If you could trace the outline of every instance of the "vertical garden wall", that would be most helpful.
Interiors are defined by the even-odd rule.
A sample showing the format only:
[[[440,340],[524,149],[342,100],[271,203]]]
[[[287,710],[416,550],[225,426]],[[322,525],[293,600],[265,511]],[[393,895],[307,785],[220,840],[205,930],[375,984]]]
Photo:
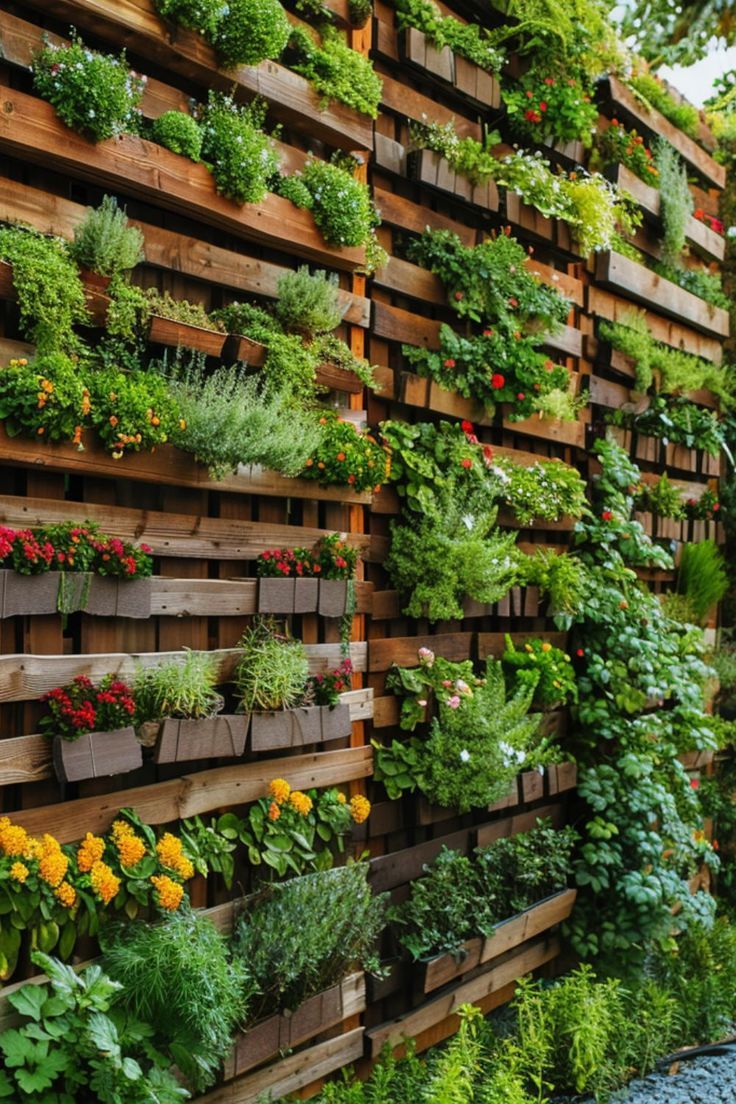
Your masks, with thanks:
[[[726,246],[717,208],[726,177],[705,124],[659,83],[667,118],[594,19],[579,42],[570,27],[541,40],[498,9],[377,1],[371,13],[337,0],[254,14],[247,5],[144,0],[34,0],[0,5],[0,526],[0,1019],[8,1031],[28,1014],[25,984],[63,983],[49,954],[76,966],[95,957],[133,993],[156,962],[162,976],[126,1008],[158,1025],[157,1057],[141,1059],[150,1095],[98,1099],[175,1100],[168,1065],[211,1104],[315,1094],[326,1076],[352,1063],[365,1073],[382,1051],[412,1037],[419,1053],[456,1033],[463,1004],[489,1011],[509,1001],[525,974],[556,975],[579,959],[632,963],[680,922],[710,921],[712,848],[695,792],[725,737],[711,711],[705,654],[718,626],[722,413],[731,399],[722,356],[730,319],[717,274]],[[217,1031],[194,974],[228,953],[233,934],[231,1043],[221,975]],[[178,922],[192,924],[135,975],[133,945]],[[189,981],[165,991],[190,945]],[[190,1024],[175,1001],[188,992],[202,1019]],[[9,1097],[35,1099],[10,1070]],[[204,933],[189,918],[189,903],[215,925]],[[627,804],[622,778],[651,801]],[[305,964],[288,975],[301,930]],[[99,71],[93,50],[115,56],[125,56]],[[320,921],[335,945],[315,950]],[[246,28],[265,25],[257,47]]]

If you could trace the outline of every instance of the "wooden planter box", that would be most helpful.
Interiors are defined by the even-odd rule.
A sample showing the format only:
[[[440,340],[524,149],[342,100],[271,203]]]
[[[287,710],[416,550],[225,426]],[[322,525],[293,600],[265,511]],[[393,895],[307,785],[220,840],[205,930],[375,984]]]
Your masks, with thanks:
[[[614,252],[610,251],[596,255],[596,280],[624,297],[678,321],[688,323],[699,331],[721,338],[729,335],[729,316],[726,310],[711,306],[695,295],[651,271],[637,262]]]
[[[332,708],[325,706],[315,706],[271,712],[253,712],[251,719],[251,729],[250,746],[252,751],[261,751],[302,746],[308,744],[325,742],[350,737],[352,730],[349,705],[343,701]]]
[[[51,614],[57,612],[57,603],[59,576],[54,572],[48,572],[38,575],[23,575],[8,569],[2,569],[0,573],[0,617],[5,618],[13,616]]]
[[[438,50],[429,42],[426,35],[415,28],[407,28],[400,36],[400,47],[403,60],[423,70],[439,81],[452,85],[458,93],[484,107],[499,108],[501,101],[499,81],[495,76],[474,63],[452,52],[448,46]]]
[[[248,714],[230,714],[198,719],[183,719],[167,718],[160,725],[158,741],[154,758],[156,764],[214,758],[238,758],[244,753],[250,718]]]
[[[319,592],[318,611],[320,615],[333,618],[341,617],[345,614],[347,603],[348,581],[343,579],[319,579]]]
[[[460,956],[445,954],[416,963],[416,980],[419,990],[424,993],[430,992],[477,967],[495,959],[567,918],[571,914],[577,894],[576,889],[565,889],[537,903],[524,911],[494,926],[493,935],[487,938],[479,937],[466,941]]]
[[[498,190],[494,182],[490,180],[482,184],[472,185],[468,179],[455,172],[444,158],[430,150],[420,150],[409,154],[409,170],[412,177],[419,182],[442,191],[451,193],[463,201],[490,211],[497,211],[499,206],[499,197]]]
[[[277,614],[296,614],[316,612],[318,607],[320,579],[312,578],[293,578],[263,577],[258,579],[258,612]]]
[[[268,350],[266,346],[243,335],[226,335],[222,352],[222,359],[228,361],[245,363],[250,367],[260,367],[264,364]]]
[[[132,725],[110,732],[93,732],[71,741],[55,736],[53,744],[53,762],[57,776],[61,782],[73,782],[90,778],[105,777],[129,772],[142,767],[142,750]]]
[[[226,335],[220,332],[177,321],[153,314],[149,320],[148,338],[149,342],[170,346],[191,348],[211,356],[220,356],[225,342]]]
[[[294,1011],[276,1014],[238,1034],[231,1057],[226,1063],[225,1077],[237,1076],[277,1057],[282,1053],[302,1044],[343,1021],[347,1016],[356,1014],[365,1008],[365,981],[363,973],[351,975],[340,983],[308,999]]]
[[[316,377],[316,383],[331,390],[355,394],[362,393],[364,386],[363,382],[352,372],[326,361],[317,368]]]

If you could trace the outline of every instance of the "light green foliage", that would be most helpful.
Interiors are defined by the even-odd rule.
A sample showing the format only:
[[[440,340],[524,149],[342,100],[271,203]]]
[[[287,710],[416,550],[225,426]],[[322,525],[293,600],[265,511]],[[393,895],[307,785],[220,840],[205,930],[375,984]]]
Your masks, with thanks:
[[[73,326],[88,320],[85,292],[75,265],[69,258],[67,250],[61,240],[44,236],[32,230],[19,227],[0,228],[0,259],[13,265],[13,286],[18,299],[21,326],[25,336],[36,344],[39,353],[62,351],[68,353],[78,348],[79,342],[73,331]]]
[[[125,209],[119,207],[114,197],[106,195],[98,208],[88,210],[83,220],[74,228],[74,239],[69,248],[69,254],[80,267],[87,268],[106,277],[115,277],[139,264],[143,259],[143,233],[136,227],[129,225]]]
[[[341,305],[339,299],[339,285],[337,276],[327,274],[323,269],[310,274],[308,266],[300,266],[297,271],[287,273],[280,277],[278,284],[278,299],[275,306],[275,315],[286,332],[299,334],[309,339],[329,333],[340,324],[347,305]]]
[[[9,437],[24,434],[54,442],[71,440],[77,424],[83,421],[83,385],[77,363],[63,353],[58,352],[35,356],[28,364],[16,359],[0,372],[0,418]],[[39,409],[38,393],[44,382],[54,386],[44,407]]]
[[[651,510],[660,517],[670,518],[681,520],[687,516],[681,490],[675,487],[670,482],[667,474],[665,471],[655,484],[643,484],[641,495],[637,497],[637,504],[643,509]]]
[[[257,618],[246,630],[239,643],[241,653],[233,678],[242,699],[242,705],[245,713],[254,710],[267,711],[292,708],[300,704],[304,696],[309,671],[307,658],[302,642],[292,638],[273,620],[266,618]]]
[[[730,300],[723,290],[721,273],[698,268],[686,268],[679,266],[671,266],[660,260],[654,266],[654,270],[661,276],[701,299],[711,306],[727,311],[731,305]]]
[[[693,202],[685,166],[673,147],[663,138],[659,138],[655,148],[655,161],[658,169],[664,234],[662,240],[662,261],[669,267],[678,268],[683,266],[683,255],[686,245],[686,232],[688,223],[693,211]]]
[[[214,43],[222,64],[227,67],[242,65],[253,66],[266,59],[278,59],[286,46],[292,28],[279,0],[229,0],[218,23],[214,38]]]
[[[155,5],[160,14],[164,17],[172,20],[181,26],[203,33],[210,40],[215,33],[224,10],[227,5],[226,0],[154,0]]]
[[[192,303],[187,300],[174,298],[168,291],[161,292],[154,288],[149,288],[146,293],[149,312],[182,323],[208,329],[217,329],[222,330],[222,326],[210,316],[202,304]]]
[[[210,91],[207,105],[201,109],[202,157],[213,173],[218,192],[240,204],[258,204],[265,198],[271,178],[277,173],[279,161],[273,142],[262,130],[266,113],[266,103],[256,100],[246,106],[236,104],[232,97]]]
[[[356,179],[350,169],[341,164],[315,160],[307,162],[300,179],[312,197],[313,203],[312,211],[315,222],[328,244],[351,247],[365,245],[373,228],[378,222],[367,185]]]
[[[573,618],[583,611],[589,588],[588,571],[580,559],[572,553],[559,553],[552,549],[540,548],[534,555],[526,558],[523,565],[523,576],[526,584],[538,586],[543,596],[547,598],[549,615],[554,618],[558,628],[564,629],[569,628]]]
[[[180,1086],[169,1069],[170,1060],[152,1046],[153,1028],[124,1015],[112,1006],[120,1000],[120,985],[105,974],[99,965],[92,965],[79,973],[47,955],[34,952],[33,963],[48,975],[48,982],[38,985],[28,983],[7,997],[21,1023],[1,1033],[0,1042],[4,1068],[0,1073],[0,1098],[19,1103],[26,1100],[46,1104],[63,1104],[76,1100],[87,1099],[106,1104],[173,1104],[189,1098],[189,1093]]]
[[[165,112],[152,122],[151,133],[154,141],[175,153],[185,156],[196,163],[200,160],[203,138],[202,132],[198,123],[193,117],[183,112],[173,110]]]
[[[136,723],[158,720],[167,717],[190,718],[201,718],[213,715],[221,704],[221,699],[216,689],[218,674],[218,659],[213,653],[192,651],[186,648],[183,661],[176,660],[150,667],[138,667],[133,684],[136,707]]]
[[[501,659],[507,669],[519,672],[532,671],[538,676],[534,700],[543,710],[577,701],[578,695],[575,674],[569,654],[541,639],[530,639],[518,650],[507,633],[506,638],[506,649]]]
[[[225,939],[209,919],[188,911],[179,911],[158,924],[140,921],[105,929],[102,935],[103,963],[110,975],[121,984],[120,1002],[127,1011],[154,1025],[159,1044],[165,1047],[194,1088],[201,1090],[213,1082],[222,1060],[229,1050],[233,1033],[244,1017],[253,988],[244,965],[230,955]]]
[[[377,118],[382,89],[382,80],[374,70],[372,60],[348,46],[345,35],[329,24],[324,24],[321,29],[321,44],[315,41],[314,33],[303,27],[292,27],[289,44],[298,57],[292,68],[307,78],[322,98],[324,107],[335,101],[342,103],[372,118]]]
[[[729,583],[724,556],[713,540],[706,540],[696,543],[686,543],[681,548],[677,579],[677,592],[686,598],[695,620],[699,624],[705,620],[711,610],[724,596],[728,589]]]
[[[502,472],[503,496],[505,502],[513,511],[520,525],[527,525],[536,519],[559,520],[565,516],[578,520],[586,511],[585,483],[576,469],[556,460],[549,461],[541,460],[527,467],[515,464],[503,457],[495,461],[493,469]]]
[[[274,886],[239,915],[233,938],[234,957],[243,963],[257,991],[248,1011],[249,1024],[278,1011],[293,1010],[310,997],[337,984],[353,969],[377,969],[376,944],[386,922],[386,895],[373,895],[367,881],[368,867],[363,863],[349,863],[345,866],[306,875]]]
[[[694,106],[686,102],[678,103],[657,77],[646,71],[641,71],[629,77],[628,82],[633,91],[640,97],[644,104],[658,111],[678,128],[691,137],[697,137],[699,126],[699,113]],[[656,21],[647,25],[649,30],[656,27]]]
[[[430,0],[400,0],[397,4],[397,20],[400,29],[415,28],[424,33],[435,48],[442,50],[446,45],[456,54],[469,60],[491,73],[499,73],[504,61],[504,52],[491,44],[489,32],[476,23],[463,23],[451,16],[443,16],[438,7]]]

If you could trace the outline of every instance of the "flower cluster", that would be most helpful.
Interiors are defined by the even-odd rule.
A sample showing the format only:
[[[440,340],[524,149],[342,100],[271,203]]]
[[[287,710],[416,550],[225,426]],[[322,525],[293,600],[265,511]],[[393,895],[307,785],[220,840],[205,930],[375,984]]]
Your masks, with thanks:
[[[331,411],[322,415],[319,420],[322,427],[322,440],[314,455],[308,459],[302,477],[316,480],[325,485],[348,485],[358,492],[373,490],[377,493],[390,476],[390,451],[379,444],[372,435],[360,432],[353,423],[340,417]]]
[[[712,230],[720,235],[725,235],[725,227],[723,222],[719,219],[706,213],[702,208],[696,208],[693,212],[693,217],[706,225]]]
[[[514,672],[518,681],[523,683],[527,676],[527,672],[531,672],[535,681],[534,700],[540,707],[547,708],[577,702],[578,698],[577,680],[570,656],[547,641],[539,639],[529,639],[521,650],[515,647],[511,637],[506,634],[506,650],[502,658],[504,666]]]
[[[352,663],[349,658],[345,658],[338,667],[331,671],[325,672],[320,672],[308,680],[308,696],[316,705],[332,707],[337,704],[340,694],[351,689],[351,678],[353,671]]]
[[[20,574],[38,574],[51,570],[70,572],[92,572],[105,576],[114,576],[129,579],[151,576],[153,564],[150,547],[145,544],[136,545],[102,534],[94,524],[87,522],[82,524],[66,523],[37,530],[14,530],[0,526],[0,568],[12,568]]]
[[[86,675],[77,675],[68,686],[54,688],[40,699],[48,705],[49,713],[39,723],[49,734],[73,741],[92,731],[110,732],[130,724],[135,712],[135,703],[131,689],[112,674],[107,674],[96,687]]]
[[[354,576],[357,563],[357,551],[348,544],[344,535],[334,533],[322,539],[310,550],[300,548],[267,550],[260,554],[257,563],[257,572],[259,577],[321,577],[329,579],[348,579]]]
[[[30,530],[15,530],[0,526],[0,568],[11,568],[21,574],[30,575],[43,573],[51,568],[54,558],[54,549],[50,542],[36,535]]]
[[[535,67],[510,88],[503,90],[503,97],[512,127],[519,136],[537,141],[544,140],[563,141],[580,140],[589,145],[596,125],[598,112],[590,94],[578,79],[561,75],[554,76]]]
[[[597,148],[600,156],[605,165],[622,164],[646,183],[657,187],[659,174],[651,149],[647,147],[643,138],[635,129],[629,130],[613,117],[609,127],[597,137]]]

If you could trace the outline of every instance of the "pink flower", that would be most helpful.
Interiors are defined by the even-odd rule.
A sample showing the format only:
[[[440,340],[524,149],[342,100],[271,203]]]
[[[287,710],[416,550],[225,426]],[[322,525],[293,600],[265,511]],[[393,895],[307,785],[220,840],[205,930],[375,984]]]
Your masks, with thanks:
[[[420,661],[423,665],[430,666],[434,663],[435,655],[433,651],[426,647],[420,647],[418,650],[418,656]]]
[[[446,705],[453,709],[457,709],[460,704],[460,698],[458,695],[454,695],[446,700]]]

